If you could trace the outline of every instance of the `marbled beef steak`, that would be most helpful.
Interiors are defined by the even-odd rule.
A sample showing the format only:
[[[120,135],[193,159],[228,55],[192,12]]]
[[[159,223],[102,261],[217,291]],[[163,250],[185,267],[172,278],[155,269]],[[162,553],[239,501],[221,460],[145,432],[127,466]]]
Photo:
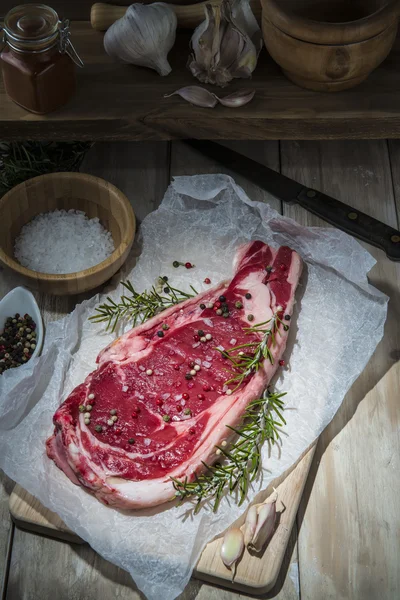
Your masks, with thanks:
[[[216,460],[216,446],[232,434],[226,425],[237,426],[248,404],[261,395],[274,373],[285,348],[288,332],[284,326],[292,312],[296,287],[301,273],[301,258],[288,247],[273,248],[257,240],[241,247],[234,258],[234,278],[167,310],[123,335],[103,350],[97,358],[98,366],[68,397],[54,415],[55,433],[47,442],[47,453],[73,482],[84,486],[106,504],[122,508],[140,508],[162,504],[175,495],[171,477],[191,480],[203,469],[202,462],[209,464]],[[235,390],[227,388],[230,362],[221,354],[221,350],[259,339],[262,334],[244,332],[245,327],[266,321],[278,312],[281,319],[275,345],[270,345],[273,361],[266,359],[261,368]],[[229,317],[216,313],[226,309],[227,304]]]

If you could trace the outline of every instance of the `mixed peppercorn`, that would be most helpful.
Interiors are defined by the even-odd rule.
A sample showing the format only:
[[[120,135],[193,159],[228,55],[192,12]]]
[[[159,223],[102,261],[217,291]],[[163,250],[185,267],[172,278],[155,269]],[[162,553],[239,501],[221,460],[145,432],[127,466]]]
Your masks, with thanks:
[[[18,313],[7,318],[5,322],[3,331],[0,334],[0,374],[11,368],[15,368],[24,364],[29,361],[36,347],[36,324],[30,315],[26,314],[22,316]]]

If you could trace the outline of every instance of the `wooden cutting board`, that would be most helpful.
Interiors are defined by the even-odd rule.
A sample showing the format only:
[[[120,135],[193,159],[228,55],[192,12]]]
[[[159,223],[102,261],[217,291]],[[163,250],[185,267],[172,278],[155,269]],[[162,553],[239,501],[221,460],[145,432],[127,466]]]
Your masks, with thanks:
[[[193,574],[196,578],[248,593],[263,595],[274,586],[279,573],[313,457],[316,445],[313,445],[301,458],[289,472],[274,482],[274,486],[278,492],[277,510],[279,514],[277,528],[265,551],[259,556],[250,555],[246,550],[238,566],[234,582],[231,581],[231,573],[223,564],[220,557],[220,549],[222,542],[222,535],[207,544],[196,566]],[[58,515],[44,507],[38,500],[17,484],[10,497],[9,506],[12,518],[16,525],[22,528],[61,539],[69,542],[86,543],[66,526]],[[272,486],[260,494],[261,501],[270,496],[273,491]],[[243,521],[242,517],[238,522],[239,526]]]

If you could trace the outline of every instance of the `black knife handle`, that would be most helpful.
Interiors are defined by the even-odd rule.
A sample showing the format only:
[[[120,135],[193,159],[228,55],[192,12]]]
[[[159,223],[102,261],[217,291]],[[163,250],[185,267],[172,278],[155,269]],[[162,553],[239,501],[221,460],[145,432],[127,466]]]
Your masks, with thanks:
[[[384,250],[389,259],[396,261],[400,261],[400,231],[397,230],[331,197],[312,189],[304,188],[297,198],[298,202],[302,207],[342,230],[364,241],[380,248]]]

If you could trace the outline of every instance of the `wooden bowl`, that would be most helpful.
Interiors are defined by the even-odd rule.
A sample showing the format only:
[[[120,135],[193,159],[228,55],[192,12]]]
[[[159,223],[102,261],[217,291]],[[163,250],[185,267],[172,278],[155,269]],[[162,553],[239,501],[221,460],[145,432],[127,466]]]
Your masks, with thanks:
[[[303,87],[318,91],[338,91],[353,87],[364,80],[388,55],[393,45],[396,36],[400,11],[400,0],[261,0],[263,8],[262,25],[264,41],[271,56],[282,68],[286,76],[295,83]]]
[[[16,186],[0,199],[0,261],[17,273],[21,275],[26,284],[37,290],[56,295],[69,295],[84,292],[104,283],[116,273],[126,259],[134,239],[136,224],[134,213],[126,196],[111,184],[100,178],[85,174],[75,173],[55,173],[36,177]],[[56,209],[75,209],[84,211],[89,218],[98,217],[103,226],[112,233],[115,249],[111,256],[94,267],[70,274],[48,274],[34,271],[24,267],[14,258],[14,243],[22,227],[40,213],[52,211]]]

